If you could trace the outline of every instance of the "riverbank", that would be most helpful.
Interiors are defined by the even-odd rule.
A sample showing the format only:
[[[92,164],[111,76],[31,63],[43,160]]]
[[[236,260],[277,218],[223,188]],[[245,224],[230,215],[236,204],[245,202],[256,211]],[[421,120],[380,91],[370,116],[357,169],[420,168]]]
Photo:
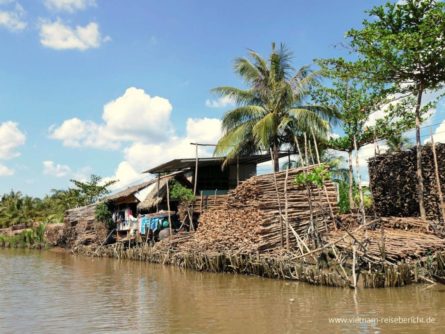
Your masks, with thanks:
[[[100,247],[92,246],[80,246],[73,250],[74,254],[95,257],[103,257],[133,260],[174,266],[185,269],[203,272],[224,273],[250,275],[268,278],[306,282],[315,285],[320,285],[334,287],[359,287],[368,288],[399,287],[419,283],[432,283],[432,277],[443,274],[445,266],[445,252],[437,252],[428,256],[422,257],[414,261],[395,264],[385,262],[379,263],[361,263],[354,266],[352,262],[344,261],[343,263],[332,257],[329,252],[321,252],[315,256],[315,253],[302,257],[296,253],[288,252],[283,250],[266,253],[242,253],[234,251],[219,252],[187,251],[182,250],[169,241],[164,241],[153,246],[143,245],[128,247],[128,244],[120,243]]]

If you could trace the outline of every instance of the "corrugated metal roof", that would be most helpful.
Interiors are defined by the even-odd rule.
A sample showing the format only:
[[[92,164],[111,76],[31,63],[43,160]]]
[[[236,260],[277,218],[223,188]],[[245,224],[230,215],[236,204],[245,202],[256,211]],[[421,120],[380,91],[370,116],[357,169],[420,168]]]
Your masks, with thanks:
[[[196,158],[187,158],[185,159],[175,159],[145,171],[142,173],[151,173],[153,174],[171,172],[195,167],[196,162]],[[271,160],[270,155],[266,154],[267,155],[255,155],[239,157],[239,164],[256,164],[264,162]],[[214,166],[221,167],[226,157],[209,157],[205,158],[199,158],[199,166]],[[231,161],[230,165],[236,165],[236,160],[232,162]],[[279,157],[286,156],[283,152]]]

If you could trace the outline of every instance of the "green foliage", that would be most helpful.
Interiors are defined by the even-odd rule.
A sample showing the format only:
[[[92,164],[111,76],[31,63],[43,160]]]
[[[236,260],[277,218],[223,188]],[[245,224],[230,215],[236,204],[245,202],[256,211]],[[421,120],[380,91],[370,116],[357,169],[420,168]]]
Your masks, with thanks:
[[[108,187],[116,181],[111,181],[101,184],[101,178],[92,174],[89,182],[72,181],[76,187],[65,190],[52,190],[51,194],[41,199],[23,195],[19,192],[12,191],[8,194],[4,194],[0,199],[0,227],[8,227],[13,225],[22,224],[29,226],[34,222],[55,223],[62,223],[65,211],[69,209],[89,204],[100,199],[108,193]]]
[[[313,132],[319,137],[325,137],[329,129],[329,121],[334,116],[331,109],[306,103],[312,85],[317,81],[317,74],[310,71],[308,67],[303,67],[295,72],[291,65],[292,55],[283,44],[277,49],[273,43],[271,55],[266,60],[253,50],[249,52],[250,59],[246,58],[236,58],[235,63],[235,72],[247,83],[248,89],[242,89],[231,87],[219,87],[212,90],[218,94],[230,98],[236,102],[237,107],[224,115],[222,124],[224,135],[218,142],[215,151],[215,155],[227,155],[228,160],[233,160],[238,155],[249,154],[264,150],[268,151],[272,148],[275,152],[284,144],[293,143],[295,138],[305,132]],[[275,169],[278,169],[278,156],[275,160]]]
[[[44,236],[45,230],[45,224],[39,224],[38,226],[31,229],[27,229],[17,234],[12,236],[0,235],[0,247],[23,248],[34,248],[38,247],[40,248],[45,246]]]
[[[389,2],[383,5],[372,8],[368,13],[371,19],[363,21],[361,29],[352,29],[346,33],[351,46],[358,56],[358,68],[363,75],[371,76],[372,80],[391,84],[395,83],[401,91],[407,91],[416,92],[420,89],[436,89],[441,87],[445,78],[445,55],[443,51],[445,47],[445,5],[442,1],[430,0],[406,0],[402,2],[393,3]]]
[[[393,134],[387,138],[386,145],[387,143],[388,148],[387,152],[389,153],[402,151],[410,146],[411,143],[409,139],[401,134],[397,133]]]
[[[181,202],[184,203],[190,203],[194,201],[195,197],[192,190],[183,186],[182,184],[174,180],[171,183],[170,193],[170,197],[172,200],[176,200]]]
[[[294,183],[299,186],[307,186],[311,187],[315,186],[316,187],[321,188],[325,182],[331,178],[330,174],[325,165],[321,164],[321,165],[314,168],[306,173],[300,173],[295,176]]]
[[[113,229],[115,227],[114,224],[112,220],[112,213],[107,203],[101,202],[96,206],[95,210],[95,214],[96,220],[105,224],[109,230]]]
[[[77,195],[77,199],[79,206],[87,205],[92,204],[98,201],[102,198],[109,193],[108,187],[118,181],[115,180],[109,181],[102,184],[102,180],[101,177],[94,174],[90,176],[90,180],[86,182],[75,180],[69,180],[74,184],[76,188],[72,191]]]

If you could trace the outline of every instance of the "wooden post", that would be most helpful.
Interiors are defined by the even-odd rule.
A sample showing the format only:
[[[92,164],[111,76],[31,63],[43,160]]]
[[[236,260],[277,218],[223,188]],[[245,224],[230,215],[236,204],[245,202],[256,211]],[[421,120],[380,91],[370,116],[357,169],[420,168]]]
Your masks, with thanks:
[[[354,290],[357,286],[356,268],[356,245],[354,245],[352,246],[353,254],[352,271],[352,278],[353,282],[352,282]]]
[[[288,208],[288,198],[287,185],[288,181],[289,169],[290,166],[289,165],[287,169],[286,167],[285,181],[284,186],[285,206],[285,218],[286,234],[285,232],[286,240],[286,247],[288,251],[290,249],[289,230]]]
[[[158,201],[159,197],[160,183],[160,173],[158,173],[157,180],[157,189],[156,206],[156,212],[159,212],[159,199]]]
[[[237,155],[237,164],[236,169],[237,167],[236,171],[237,175],[236,173],[237,177],[237,186],[238,186],[240,181],[239,178],[239,155]]]
[[[432,146],[432,150],[434,163],[435,175],[436,180],[437,192],[439,199],[440,206],[440,210],[442,214],[442,218],[445,225],[445,208],[443,196],[441,186],[439,170],[437,158],[436,148],[432,130],[431,126],[430,128],[431,140]]]
[[[198,146],[199,145],[195,144],[195,158],[196,158],[195,162],[195,166],[194,183],[194,195],[196,196],[197,189],[198,171],[199,160],[198,155]]]
[[[172,230],[172,224],[171,220],[170,205],[169,188],[169,181],[168,178],[166,182],[167,196],[167,201],[168,217],[169,227],[170,237],[171,239],[173,235]]]
[[[364,197],[362,189],[361,180],[361,176],[359,168],[359,158],[358,154],[357,141],[355,135],[354,137],[354,147],[356,154],[356,171],[358,178],[358,183],[360,199],[360,208],[362,215],[363,220],[363,224],[367,223],[366,222],[366,217],[364,205]]]
[[[305,158],[305,165],[308,166],[309,166],[308,154],[308,150],[307,146],[308,146],[306,133],[304,131],[304,142]]]

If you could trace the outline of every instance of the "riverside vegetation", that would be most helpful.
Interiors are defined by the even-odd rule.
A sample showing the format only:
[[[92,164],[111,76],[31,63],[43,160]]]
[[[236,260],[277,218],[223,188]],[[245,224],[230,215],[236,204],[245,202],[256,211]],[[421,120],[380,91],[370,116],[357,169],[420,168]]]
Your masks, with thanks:
[[[281,218],[280,196],[277,185],[271,187],[276,193],[278,208],[275,213],[281,225],[281,237],[274,235],[273,243],[281,246],[282,251],[289,251],[289,239],[295,240],[301,254],[296,258],[321,253],[334,258],[339,263],[337,277],[355,287],[357,282],[356,267],[369,265],[369,275],[374,275],[372,285],[379,286],[380,275],[385,275],[383,286],[402,285],[411,280],[411,273],[416,272],[417,264],[407,263],[408,269],[385,259],[385,254],[391,250],[399,261],[397,242],[385,250],[385,238],[390,238],[391,234],[384,235],[384,220],[374,216],[371,194],[362,184],[358,152],[365,145],[374,144],[376,155],[379,151],[378,142],[387,141],[393,151],[404,150],[404,134],[411,129],[416,129],[416,194],[418,207],[415,213],[426,223],[425,187],[422,169],[421,128],[430,110],[436,106],[440,96],[426,104],[422,103],[425,93],[442,90],[445,80],[445,3],[433,0],[407,0],[374,7],[368,12],[369,18],[364,20],[361,27],[347,32],[349,58],[316,59],[315,63],[318,69],[313,71],[309,65],[296,69],[292,65],[293,55],[285,45],[273,43],[270,55],[266,59],[251,49],[247,57],[236,58],[233,68],[245,83],[243,88],[224,86],[215,88],[213,92],[234,101],[236,106],[224,115],[222,121],[223,135],[216,145],[215,154],[226,156],[226,162],[235,160],[238,156],[269,152],[273,165],[275,181],[280,169],[279,163],[280,151],[284,150],[296,156],[284,169],[292,166],[306,168],[311,165],[320,165],[315,174],[300,174],[294,182],[307,191],[308,232],[303,237],[312,249],[299,240],[298,234],[289,236],[289,220]],[[72,181],[75,187],[55,192],[41,200],[32,198],[13,192],[3,197],[0,206],[0,226],[28,225],[35,221],[60,222],[65,210],[97,202],[108,192],[107,188],[112,182],[102,185],[99,177],[93,175],[89,182]],[[340,213],[349,212],[358,213],[355,223],[347,227],[330,212],[322,213],[334,228],[341,227],[347,230],[340,240],[349,239],[343,254],[333,247],[328,253],[325,247],[333,246],[329,240],[322,240],[315,225],[311,200],[316,188],[319,195],[323,190],[318,178],[330,180],[339,184],[340,200],[338,204]],[[217,257],[211,261],[203,254],[203,258],[193,255],[184,255],[184,261],[192,267],[216,268],[234,268],[233,260],[227,267],[227,261]],[[443,272],[443,257],[439,254],[422,254],[418,262],[434,268],[435,272]],[[144,258],[143,253],[118,245],[110,247],[101,247],[104,256],[134,253],[135,257]],[[377,234],[377,227],[382,230],[382,243],[373,245],[377,251],[367,254],[367,235],[369,226],[369,234]],[[347,153],[348,159],[347,168],[341,168],[333,151]],[[424,226],[422,240],[434,240],[434,244],[441,245],[438,235],[430,236],[431,231]],[[254,256],[249,253],[247,265],[253,267],[260,262],[269,263],[274,261],[267,258],[254,260]],[[440,216],[432,223],[435,231],[442,233],[444,222]],[[362,239],[350,234],[349,227],[365,231]],[[374,123],[370,122],[377,111],[383,111],[383,117]],[[348,276],[342,266],[342,257],[348,258]],[[107,212],[101,206],[101,221],[107,221]],[[169,257],[159,262],[174,262],[168,247]],[[326,165],[330,165],[330,175],[323,174]],[[334,130],[340,130],[338,136],[331,135]],[[265,272],[261,265],[255,272]],[[409,229],[411,223],[406,223],[402,228]],[[237,254],[239,260],[247,255]],[[282,231],[287,233],[284,243]],[[319,269],[318,259],[313,265]],[[371,265],[378,269],[371,272]]]

